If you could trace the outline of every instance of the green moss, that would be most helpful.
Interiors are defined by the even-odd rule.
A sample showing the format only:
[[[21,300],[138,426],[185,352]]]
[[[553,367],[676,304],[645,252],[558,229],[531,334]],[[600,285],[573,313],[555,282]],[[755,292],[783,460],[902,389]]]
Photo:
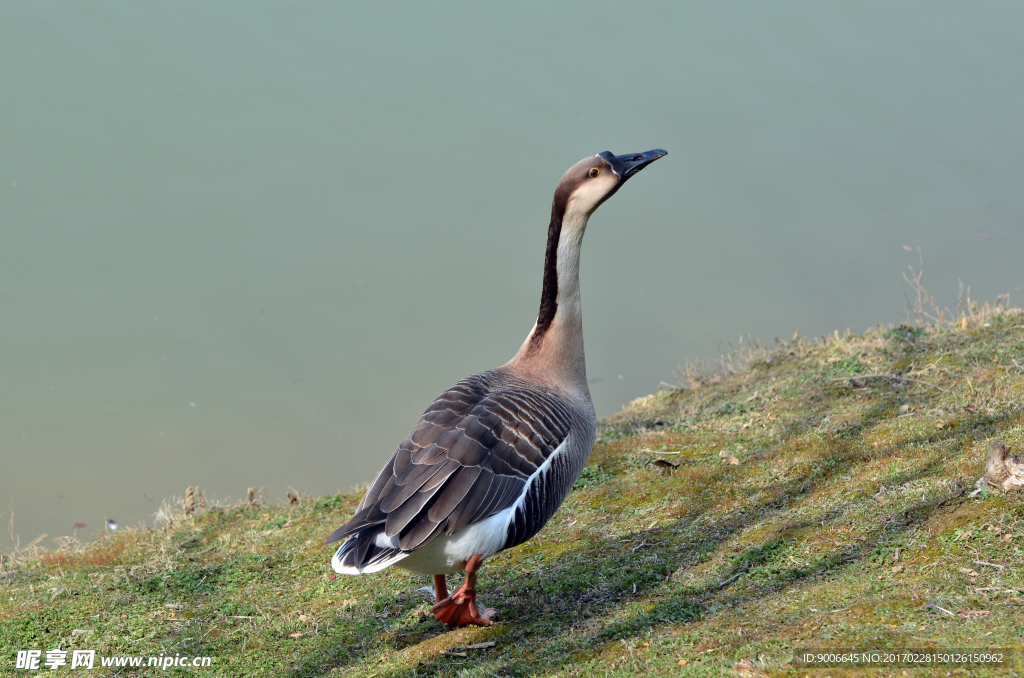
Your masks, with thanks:
[[[605,467],[592,464],[584,468],[576,482],[573,489],[576,490],[596,486],[605,483],[613,477],[613,473]]]

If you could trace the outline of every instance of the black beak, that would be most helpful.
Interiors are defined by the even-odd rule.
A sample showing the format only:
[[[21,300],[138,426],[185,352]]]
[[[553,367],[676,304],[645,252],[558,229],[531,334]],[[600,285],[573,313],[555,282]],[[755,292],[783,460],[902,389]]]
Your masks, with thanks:
[[[649,164],[666,155],[667,151],[660,149],[654,149],[643,153],[635,153],[616,156],[608,151],[603,152],[598,155],[608,161],[614,172],[621,177],[620,184],[640,171]]]

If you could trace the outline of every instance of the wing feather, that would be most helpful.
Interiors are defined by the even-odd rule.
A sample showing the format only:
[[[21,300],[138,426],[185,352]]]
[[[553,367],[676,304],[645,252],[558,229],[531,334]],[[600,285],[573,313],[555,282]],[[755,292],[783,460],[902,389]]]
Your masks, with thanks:
[[[428,520],[434,523],[440,523],[445,520],[473,489],[475,484],[484,469],[477,466],[463,466],[453,475],[442,491],[438,493],[438,497],[427,513]]]
[[[393,510],[387,513],[384,532],[387,537],[392,537],[399,534],[413,522],[419,518],[421,512],[430,500],[434,498],[434,493],[428,492],[416,492]]]
[[[418,495],[432,496],[434,490],[459,468],[459,464],[453,460],[448,460],[444,463],[436,465],[414,465],[410,468],[416,468],[421,471],[416,480],[404,485],[396,485],[395,489],[381,501],[380,506],[381,510],[390,516],[412,498]]]
[[[414,523],[408,531],[400,536],[399,546],[406,551],[412,551],[428,542],[440,533],[442,529],[442,525],[433,523],[428,520],[420,520]]]
[[[434,477],[443,472],[446,467],[442,465],[421,465],[413,464],[408,467],[404,473],[408,475],[403,483],[401,477],[391,490],[382,496],[379,505],[382,511],[389,514],[397,509],[405,502],[421,490],[428,491],[424,486],[433,481]],[[454,465],[449,472],[456,470]]]
[[[392,474],[397,476],[403,472],[409,465],[412,461],[412,456],[414,451],[414,447],[410,445],[404,444],[397,449],[392,459]]]
[[[433,494],[435,490],[453,474],[461,468],[461,464],[456,459],[448,459],[443,463],[434,467],[440,469],[423,486],[420,490],[421,493],[428,493]]]
[[[492,471],[481,469],[481,473],[463,499],[453,509],[447,517],[447,524],[456,525],[466,525],[479,508],[485,504],[492,489],[496,483],[496,477]],[[452,533],[446,529],[446,533]]]
[[[433,444],[448,430],[444,424],[440,424],[435,421],[427,420],[425,415],[424,419],[415,427],[409,437],[409,442],[421,449]]]

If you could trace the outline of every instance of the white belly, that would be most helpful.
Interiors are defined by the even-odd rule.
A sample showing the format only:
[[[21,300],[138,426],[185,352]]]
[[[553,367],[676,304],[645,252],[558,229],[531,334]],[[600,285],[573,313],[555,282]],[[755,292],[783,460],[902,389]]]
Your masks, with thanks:
[[[515,508],[508,508],[478,523],[469,525],[452,535],[441,534],[422,547],[409,554],[394,565],[414,573],[426,575],[439,574],[450,574],[463,570],[467,561],[475,554],[481,554],[486,558],[500,551],[505,542],[509,523]]]

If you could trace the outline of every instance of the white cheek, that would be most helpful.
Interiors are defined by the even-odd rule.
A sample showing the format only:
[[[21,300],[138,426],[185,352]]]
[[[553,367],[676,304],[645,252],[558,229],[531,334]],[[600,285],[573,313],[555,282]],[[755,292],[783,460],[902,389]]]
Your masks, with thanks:
[[[589,214],[596,206],[614,187],[617,183],[617,179],[613,173],[609,172],[608,175],[587,180],[574,191],[570,199],[567,211],[576,211]]]

